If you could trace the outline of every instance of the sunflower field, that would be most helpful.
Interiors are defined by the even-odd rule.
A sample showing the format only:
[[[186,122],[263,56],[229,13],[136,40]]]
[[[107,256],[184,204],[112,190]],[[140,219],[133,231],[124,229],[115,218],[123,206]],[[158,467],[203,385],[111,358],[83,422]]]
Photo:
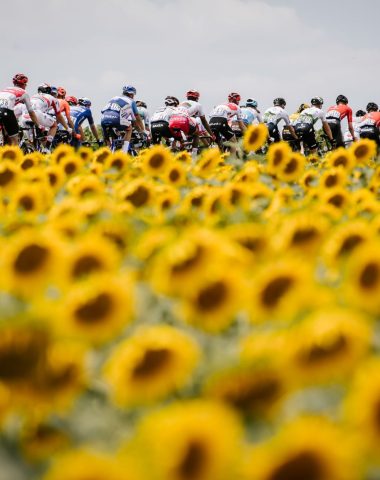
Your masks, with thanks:
[[[241,147],[246,152],[244,161],[210,148],[194,159],[185,151],[175,155],[162,146],[151,147],[135,157],[103,148],[96,150],[60,146],[49,155],[35,153],[24,155],[15,147],[0,148],[0,244],[1,248],[0,303],[0,480],[374,480],[380,478],[380,176],[375,143],[363,139],[347,149],[334,150],[322,158],[293,153],[285,142],[272,145],[265,156],[254,154],[267,137],[261,126],[248,129]]]

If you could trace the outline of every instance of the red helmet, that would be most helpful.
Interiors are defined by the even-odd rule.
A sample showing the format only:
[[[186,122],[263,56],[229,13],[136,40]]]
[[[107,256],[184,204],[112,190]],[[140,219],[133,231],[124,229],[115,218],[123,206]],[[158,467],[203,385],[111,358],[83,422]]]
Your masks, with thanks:
[[[23,74],[19,73],[20,74],[16,74],[13,78],[13,84],[16,86],[23,88],[27,85],[28,81],[28,77]]]
[[[70,105],[74,105],[74,106],[78,104],[78,101],[76,97],[72,96],[68,96],[67,95],[66,100]]]
[[[197,100],[199,99],[200,95],[201,94],[197,91],[195,90],[189,90],[186,94],[186,98],[192,97],[196,99]]]
[[[57,93],[64,98],[65,98],[66,94],[66,92],[65,88],[61,87],[58,87]]]
[[[228,95],[228,101],[238,104],[240,102],[241,98],[240,94],[233,92]]]

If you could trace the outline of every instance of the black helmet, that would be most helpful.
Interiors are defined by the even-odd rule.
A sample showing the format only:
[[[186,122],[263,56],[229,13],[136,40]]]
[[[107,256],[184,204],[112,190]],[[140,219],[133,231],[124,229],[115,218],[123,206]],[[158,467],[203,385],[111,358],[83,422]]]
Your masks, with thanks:
[[[323,105],[324,102],[322,97],[313,97],[311,100],[311,104],[315,106],[319,106]]]
[[[51,86],[49,84],[45,83],[41,84],[40,84],[37,89],[38,93],[51,94]]]
[[[165,105],[168,106],[177,107],[179,105],[179,101],[176,97],[172,96],[167,96],[165,99]]]
[[[366,108],[367,112],[374,111],[378,111],[378,105],[376,103],[372,102],[371,102],[369,103],[368,103]]]
[[[336,104],[341,103],[343,103],[347,105],[348,104],[348,100],[346,96],[342,95],[338,95],[338,97],[336,99]]]
[[[138,101],[140,100],[136,101],[136,105],[139,107],[147,108],[147,104],[143,101]]]
[[[310,106],[310,105],[306,103],[302,103],[299,107],[297,111],[297,113],[301,113],[304,110],[311,107]]]
[[[355,115],[357,117],[361,117],[365,115],[366,113],[366,112],[362,110],[358,110]]]
[[[286,106],[286,102],[285,99],[284,99],[280,97],[274,99],[273,104],[275,106],[279,106],[283,108]]]

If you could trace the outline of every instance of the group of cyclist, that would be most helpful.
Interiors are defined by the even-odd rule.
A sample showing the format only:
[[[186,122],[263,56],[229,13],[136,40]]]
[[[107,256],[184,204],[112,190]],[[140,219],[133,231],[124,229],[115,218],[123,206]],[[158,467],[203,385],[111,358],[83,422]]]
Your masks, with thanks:
[[[105,144],[112,148],[119,148],[130,153],[132,136],[140,138],[143,145],[165,143],[179,149],[186,143],[195,154],[201,144],[208,146],[213,142],[222,147],[226,142],[233,153],[236,149],[236,143],[250,124],[265,123],[269,134],[268,143],[288,141],[295,151],[316,152],[318,148],[315,127],[319,120],[332,148],[343,146],[360,138],[371,138],[380,146],[380,114],[378,104],[369,102],[365,111],[359,109],[354,116],[346,96],[338,95],[336,104],[323,111],[323,98],[314,96],[309,104],[303,103],[295,113],[289,116],[285,109],[286,101],[282,98],[276,98],[271,107],[261,114],[256,100],[250,98],[240,107],[241,97],[236,91],[229,94],[226,102],[216,105],[207,119],[203,107],[199,101],[200,95],[197,90],[188,90],[183,101],[171,95],[164,98],[164,105],[149,116],[146,103],[135,100],[136,88],[130,85],[123,86],[120,94],[110,99],[101,111],[101,124],[104,140],[100,138],[91,110],[91,102],[87,97],[78,98],[68,95],[63,87],[54,87],[46,83],[39,85],[36,93],[30,97],[26,91],[28,80],[25,74],[16,74],[13,78],[13,86],[0,90],[0,127],[7,143],[15,145],[19,142],[19,131],[34,128],[43,135],[43,150],[49,152],[57,138],[70,143],[74,146],[80,146],[84,139],[83,122],[87,120],[93,135],[99,145]],[[342,129],[343,119],[347,119],[348,129],[344,135]],[[282,121],[284,125],[281,132],[279,126]]]

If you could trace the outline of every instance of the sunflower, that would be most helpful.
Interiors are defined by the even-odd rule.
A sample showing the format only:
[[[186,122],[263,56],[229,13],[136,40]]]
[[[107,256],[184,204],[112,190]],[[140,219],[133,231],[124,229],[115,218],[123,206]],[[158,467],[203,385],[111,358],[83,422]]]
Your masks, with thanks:
[[[180,194],[176,188],[168,186],[162,189],[158,189],[155,201],[155,206],[159,213],[158,218],[159,222],[163,220],[165,221],[165,214],[168,210],[179,204],[180,198]]]
[[[174,480],[224,480],[235,478],[237,472],[239,452],[241,447],[242,431],[241,425],[233,412],[216,402],[201,400],[196,400],[179,403],[175,403],[156,412],[146,415],[140,423],[137,430],[136,443],[137,451],[140,455],[144,465],[147,478],[157,480],[169,479]]]
[[[320,381],[331,381],[331,379],[341,378],[350,374],[352,370],[365,356],[369,352],[371,344],[372,330],[367,318],[351,310],[334,307],[315,311],[306,318],[290,332],[290,336],[287,346],[291,371],[304,382],[314,384]]]
[[[182,203],[181,212],[185,214],[189,214],[193,210],[198,210],[202,208],[205,199],[210,187],[207,185],[203,185],[194,188],[187,193],[184,197]]]
[[[62,169],[59,165],[51,165],[45,168],[45,172],[47,176],[50,187],[54,190],[59,190],[60,187],[64,184],[65,180],[65,175]]]
[[[246,152],[254,152],[258,150],[263,146],[266,141],[268,137],[268,129],[266,125],[262,123],[263,124],[251,125],[245,130],[243,141],[243,146]]]
[[[283,141],[281,142],[275,143],[270,146],[268,150],[267,157],[267,167],[268,173],[273,174],[271,175],[276,175],[279,170],[285,166],[293,153],[288,143]]]
[[[142,159],[143,163],[142,167],[144,171],[148,174],[154,176],[160,176],[165,173],[173,161],[173,157],[168,149],[161,145],[156,145],[149,149]]]
[[[247,363],[230,366],[214,373],[206,380],[204,387],[204,395],[224,402],[234,408],[244,416],[271,417],[280,403],[284,398],[287,391],[287,381],[285,375],[281,370],[270,365]]]
[[[75,175],[79,172],[80,172],[83,167],[84,163],[82,159],[82,158],[77,155],[69,155],[62,157],[62,158],[59,163],[59,164],[67,177],[69,177],[73,175]]]
[[[64,430],[51,423],[41,421],[39,422],[30,422],[24,426],[20,436],[20,443],[23,454],[27,460],[34,463],[46,461],[59,452],[70,446],[70,437]]]
[[[21,169],[25,171],[38,166],[39,165],[41,161],[41,156],[40,158],[38,154],[36,155],[35,153],[31,153],[24,156],[21,160],[19,164]]]
[[[281,163],[276,171],[276,175],[280,180],[288,182],[292,182],[296,181],[301,177],[304,172],[305,162],[305,157],[299,153],[293,152]]]
[[[193,168],[192,171],[194,175],[205,179],[215,174],[215,169],[220,165],[224,164],[224,160],[221,155],[218,149],[209,149],[202,152],[201,156],[198,159],[196,164]]]
[[[60,318],[52,320],[52,325],[57,331],[79,339],[87,340],[96,344],[104,343],[114,338],[131,322],[134,309],[134,296],[132,280],[128,277],[124,276],[99,275],[89,281],[72,287],[62,301],[58,313]]]
[[[0,158],[1,162],[2,162],[6,160],[11,161],[19,165],[21,161],[23,158],[23,154],[21,150],[18,146],[9,146],[11,145],[7,146],[0,147]]]
[[[350,256],[347,266],[346,277],[344,283],[345,299],[348,304],[356,305],[365,311],[376,314],[380,313],[380,244],[376,241],[368,242],[356,248],[355,252]]]
[[[129,166],[131,161],[131,157],[126,153],[121,151],[117,151],[110,155],[105,158],[105,168],[106,170],[110,169],[114,169],[118,172],[122,172]],[[95,157],[94,162],[98,162],[99,158],[103,158],[101,153],[99,156]]]
[[[143,179],[136,179],[131,181],[118,192],[118,196],[122,202],[123,201],[133,208],[139,208],[147,206],[153,201],[154,193],[154,189],[152,184]]]
[[[192,164],[192,157],[190,153],[186,151],[181,151],[175,155],[175,159],[178,163],[179,162],[190,165]]]
[[[328,157],[327,161],[327,165],[331,168],[336,168],[338,167],[346,171],[351,171],[354,167],[357,161],[355,156],[351,149],[345,149],[344,147],[340,147],[332,152]]]
[[[304,174],[301,178],[299,183],[302,185],[305,190],[310,190],[316,187],[317,187],[319,180],[320,174],[318,170],[313,168],[310,168],[306,170]]]
[[[249,298],[249,307],[251,320],[254,322],[266,319],[272,319],[279,318],[286,320],[290,318],[295,314],[303,309],[309,303],[313,288],[311,269],[311,265],[308,265],[301,261],[291,257],[276,261],[268,262],[252,277],[250,290],[248,294]]]
[[[93,163],[97,163],[102,165],[106,165],[108,161],[108,160],[112,155],[112,153],[108,147],[103,147],[93,152],[93,156],[92,159]]]
[[[322,191],[321,202],[323,207],[323,204],[332,207],[338,212],[341,213],[341,211],[345,209],[350,203],[350,196],[348,191],[342,187],[336,187],[330,188]]]
[[[253,161],[250,161],[245,163],[244,167],[235,174],[234,179],[235,182],[247,183],[256,182],[258,179],[260,174],[259,167],[257,163]]]
[[[361,477],[359,473],[359,467],[353,446],[346,438],[343,431],[322,417],[301,417],[282,428],[274,438],[251,449],[244,463],[242,479],[275,480],[353,480]]]
[[[126,219],[118,218],[116,214],[108,219],[103,219],[92,226],[91,235],[95,235],[95,238],[102,237],[113,244],[120,252],[125,252],[130,241],[132,236],[131,228],[125,220]]]
[[[231,181],[224,186],[224,196],[226,205],[230,210],[241,209],[247,212],[250,206],[251,193],[248,184]]]
[[[19,183],[13,192],[7,210],[13,214],[17,212],[31,216],[41,213],[45,211],[51,197],[49,187],[42,185],[23,183]]]
[[[76,153],[84,163],[88,163],[92,160],[93,154],[93,150],[89,147],[87,147],[81,146],[77,151]]]
[[[344,412],[347,425],[351,428],[353,433],[359,437],[358,439],[372,457],[372,460],[379,466],[380,442],[380,423],[379,419],[380,403],[380,363],[379,359],[375,357],[371,357],[366,362],[362,362],[360,366],[356,371],[348,394],[344,403]]]
[[[20,175],[20,169],[17,164],[10,160],[2,160],[0,163],[0,191],[4,193],[11,191],[17,183]]]
[[[87,174],[85,175],[78,175],[70,179],[67,184],[67,191],[74,196],[79,197],[83,197],[93,195],[99,195],[104,193],[105,187],[103,183],[96,175]]]
[[[245,282],[241,274],[238,270],[228,272],[214,272],[210,269],[209,271],[205,272],[195,280],[190,291],[183,293],[182,304],[182,315],[186,322],[200,329],[214,333],[222,331],[232,324],[238,312],[242,310],[244,304],[246,287]]]
[[[166,183],[167,183],[176,187],[181,187],[187,184],[187,173],[185,167],[178,161],[174,163],[167,169],[164,179],[165,178]]]
[[[355,158],[357,163],[361,164],[365,164],[376,156],[377,148],[376,144],[373,140],[365,139],[360,139],[359,141],[355,142],[351,145],[349,150],[353,154]]]
[[[71,146],[67,144],[61,144],[51,153],[50,158],[52,164],[58,164],[67,156],[71,156],[75,154],[74,148]]]
[[[105,379],[110,386],[113,402],[122,407],[130,407],[155,402],[179,390],[191,380],[191,376],[199,360],[200,352],[196,343],[190,336],[179,330],[165,325],[143,327],[137,330],[132,336],[125,340],[114,349],[104,368]]]
[[[330,168],[323,173],[321,177],[319,182],[320,188],[328,189],[338,187],[344,187],[347,182],[347,176],[346,171],[341,168]]]
[[[39,231],[26,228],[13,236],[12,241],[4,245],[2,260],[2,267],[4,287],[11,291],[26,295],[30,295],[39,290],[56,278],[56,275],[62,267],[63,255],[63,246],[57,237],[47,230],[39,232]]]
[[[77,450],[72,450],[56,458],[46,474],[42,478],[42,480],[134,480],[138,477],[118,458],[88,449],[82,448]]]
[[[237,224],[229,225],[224,231],[228,238],[229,238],[243,248],[245,252],[250,254],[255,258],[258,256],[262,256],[267,253],[270,245],[266,226],[265,225],[250,223],[241,223]]]

